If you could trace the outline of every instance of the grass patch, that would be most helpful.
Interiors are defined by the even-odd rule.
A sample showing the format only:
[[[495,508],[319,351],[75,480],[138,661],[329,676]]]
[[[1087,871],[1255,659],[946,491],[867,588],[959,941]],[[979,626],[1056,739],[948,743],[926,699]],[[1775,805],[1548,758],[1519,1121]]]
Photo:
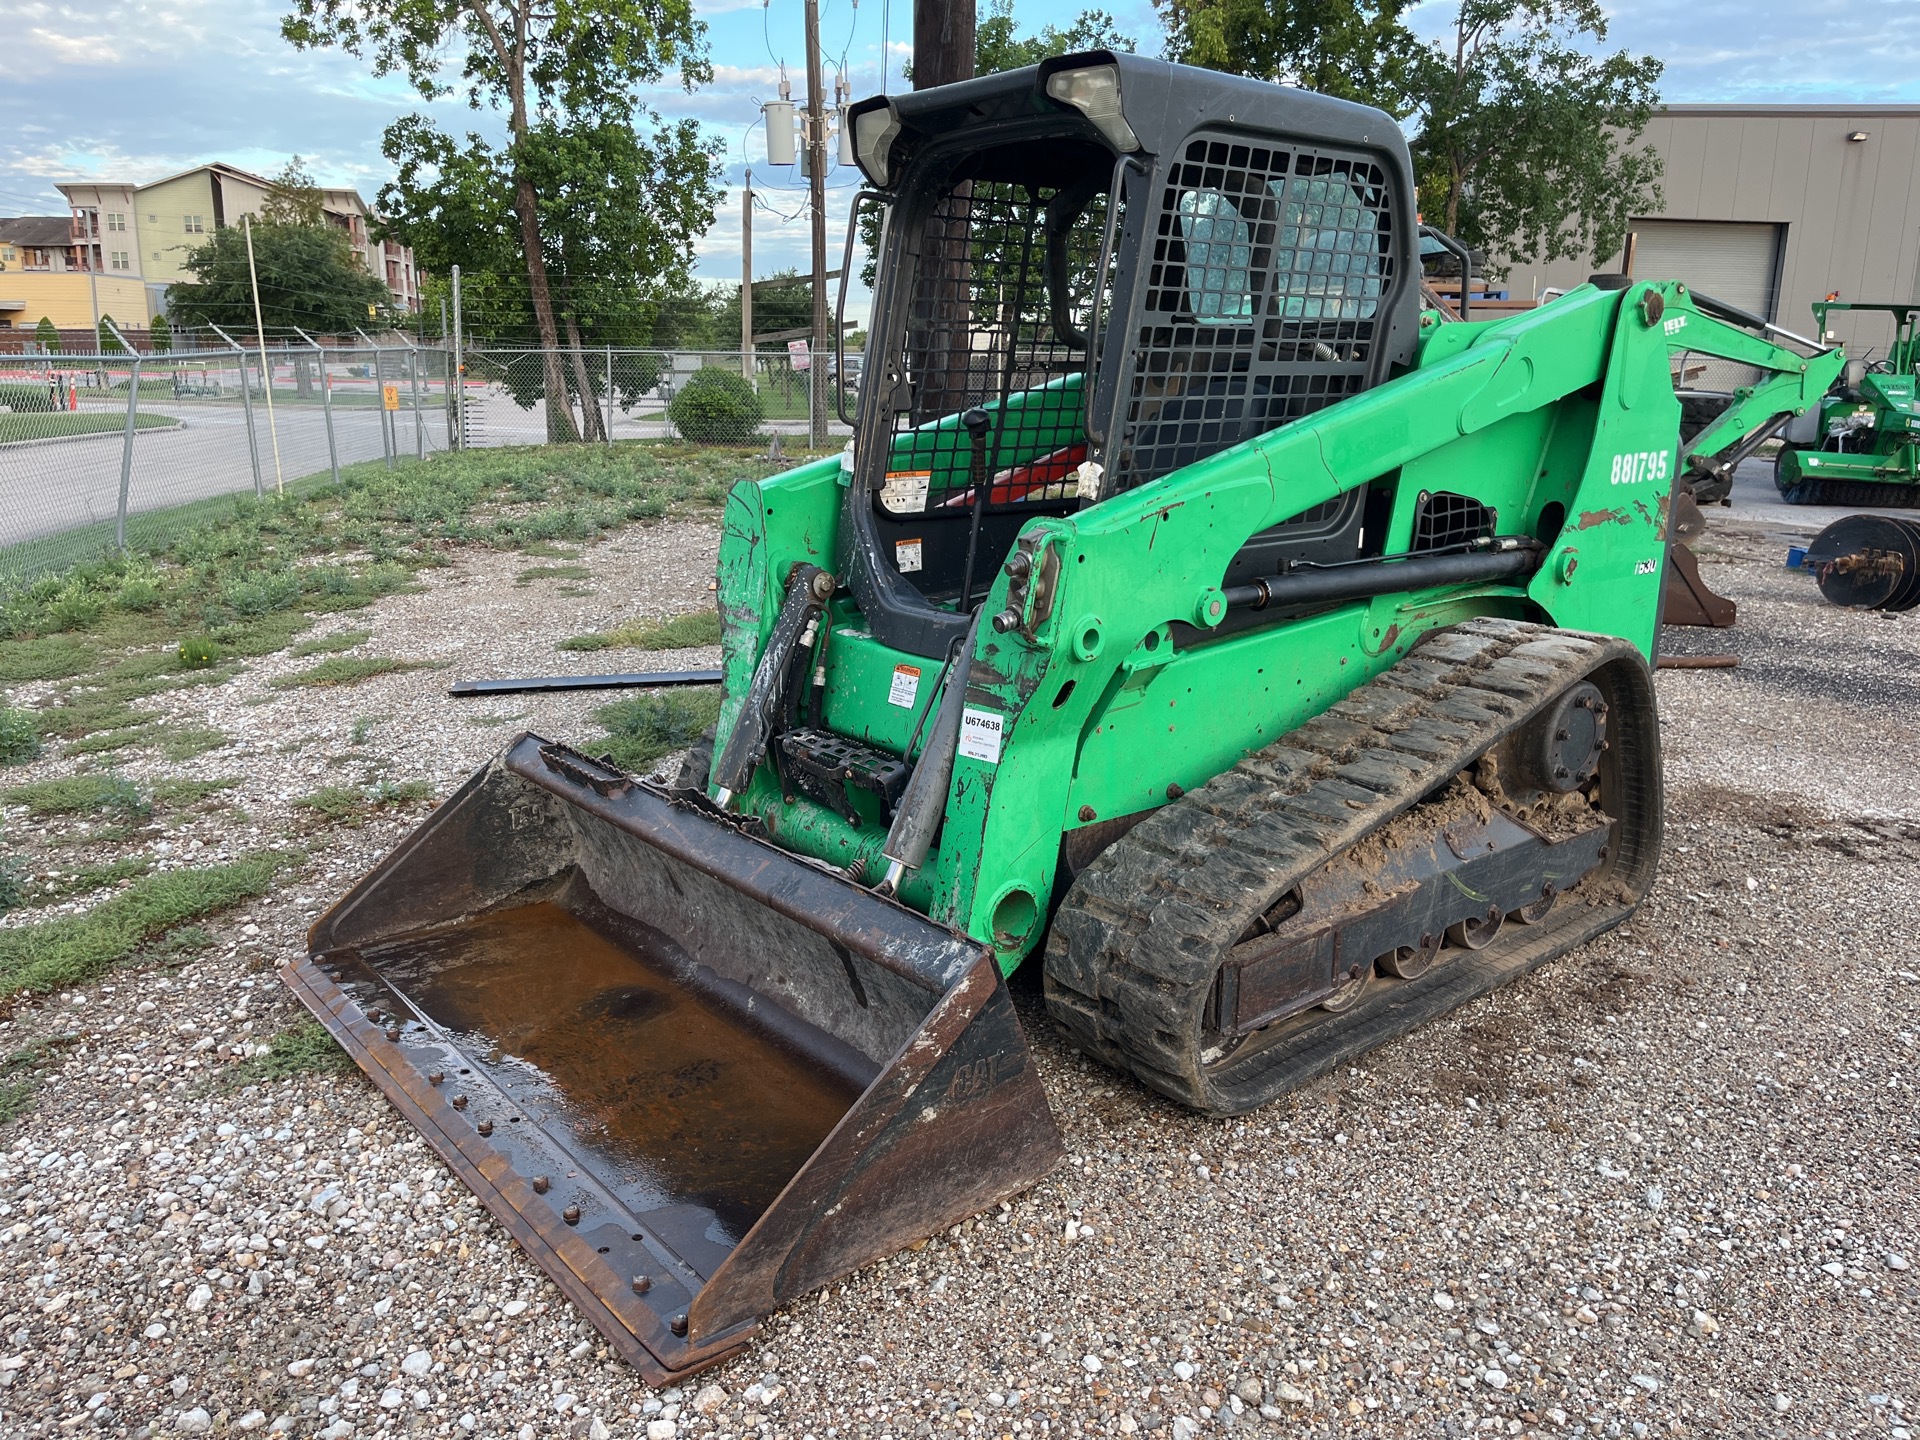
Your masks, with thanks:
[[[0,704],[0,765],[15,765],[29,762],[40,754],[42,746],[38,723],[32,712]]]
[[[197,803],[211,795],[236,787],[240,782],[237,778],[194,779],[170,777],[154,781],[151,792],[154,805],[181,807]]]
[[[716,611],[699,611],[659,621],[635,621],[608,631],[577,636],[561,641],[558,648],[573,651],[594,651],[612,648],[630,648],[646,650],[675,650],[718,645],[721,637],[720,619]]]
[[[638,695],[594,710],[594,719],[608,732],[603,740],[592,741],[583,748],[610,753],[617,764],[633,772],[644,769],[661,757],[692,744],[716,724],[721,698],[719,686]]]
[[[65,634],[51,634],[43,636],[0,641],[0,684],[14,684],[70,677],[94,669],[99,659],[99,647],[74,636]]]
[[[371,638],[370,630],[337,632],[301,642],[293,646],[290,652],[295,657],[302,658],[322,654],[331,654],[357,647]]]
[[[577,559],[579,553],[576,548],[558,545],[549,541],[537,540],[520,546],[520,553],[532,558],[567,560]]]
[[[306,1018],[269,1039],[267,1053],[246,1059],[228,1072],[233,1083],[240,1084],[285,1080],[308,1074],[346,1073],[355,1068],[352,1061],[320,1022]]]
[[[591,572],[587,567],[579,565],[532,566],[516,575],[516,584],[522,586],[544,580],[564,580],[581,581],[591,579]]]
[[[411,662],[383,656],[334,656],[303,672],[273,679],[270,683],[274,688],[333,687],[354,684],[379,675],[427,667],[424,662]]]
[[[275,872],[290,860],[288,855],[265,851],[221,866],[150,874],[88,912],[0,932],[0,1000],[24,994],[40,994],[86,982],[133,954],[139,947],[176,926],[197,920],[264,893]]]
[[[49,871],[30,878],[14,902],[16,907],[28,904],[39,906],[94,892],[150,873],[152,860],[142,857],[131,857],[101,865],[83,866],[71,871]],[[8,907],[0,903],[0,911]]]
[[[429,798],[432,791],[427,782],[415,780],[404,782],[383,781],[374,786],[328,786],[293,801],[295,807],[312,813],[329,822],[362,823],[367,816],[377,810],[413,803]]]
[[[0,790],[0,804],[25,805],[34,816],[71,815],[113,810],[132,815],[145,815],[151,807],[132,782],[122,777],[106,774],[84,774],[31,783]]]
[[[0,444],[60,437],[108,433],[123,433],[126,427],[126,415],[92,412],[81,413],[64,412],[56,414],[0,414]],[[135,429],[177,428],[180,422],[173,418],[151,413],[138,413],[135,417]]]
[[[107,730],[67,744],[62,751],[63,756],[70,757],[111,752],[154,742],[162,738],[167,728],[163,721],[154,722],[129,728]]]
[[[182,762],[227,745],[231,742],[221,731],[208,727],[181,727],[170,730],[161,737],[158,746],[162,755],[169,761]]]
[[[479,715],[466,717],[468,724],[477,727],[490,727],[527,719],[531,712],[522,712],[514,715]]]

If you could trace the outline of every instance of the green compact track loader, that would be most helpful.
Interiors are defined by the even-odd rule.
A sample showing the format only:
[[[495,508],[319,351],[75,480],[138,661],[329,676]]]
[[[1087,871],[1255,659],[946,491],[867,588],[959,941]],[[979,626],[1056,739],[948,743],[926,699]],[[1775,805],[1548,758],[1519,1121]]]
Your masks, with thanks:
[[[1447,324],[1421,307],[1414,183],[1401,130],[1379,111],[1241,78],[1100,52],[854,106],[850,118],[877,226],[850,225],[844,274],[859,269],[858,235],[878,233],[868,355],[847,450],[733,491],[718,560],[725,691],[717,732],[671,788],[534,734],[520,736],[318,921],[289,981],[397,1106],[625,1356],[656,1380],[724,1359],[781,1303],[1034,1184],[1062,1153],[1006,978],[1024,963],[1041,971],[1044,1011],[1076,1047],[1205,1115],[1242,1114],[1620,924],[1648,891],[1662,843],[1661,767],[1652,678],[1675,483],[1819,403],[1842,357],[1781,347],[1675,280],[1584,287],[1510,319]],[[1752,365],[1760,376],[1681,451],[1669,353],[1680,347]]]
[[[1830,315],[1843,312],[1885,314],[1891,318],[1895,336],[1885,355],[1875,361],[1870,354],[1847,362],[1843,373],[1817,407],[1785,425],[1784,442],[1775,458],[1775,484],[1790,504],[1920,507],[1920,336],[1920,302],[1841,302],[1828,300],[1812,306],[1820,335],[1826,335]]]

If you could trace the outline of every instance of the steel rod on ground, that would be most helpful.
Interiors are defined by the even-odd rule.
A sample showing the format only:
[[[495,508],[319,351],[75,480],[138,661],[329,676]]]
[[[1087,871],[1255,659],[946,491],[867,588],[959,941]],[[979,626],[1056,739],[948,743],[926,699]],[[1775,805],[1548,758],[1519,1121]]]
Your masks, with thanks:
[[[651,673],[620,673],[595,675],[532,677],[485,680],[457,680],[449,687],[448,694],[456,697],[616,688],[661,688],[720,684],[723,677],[721,670],[714,669]]]

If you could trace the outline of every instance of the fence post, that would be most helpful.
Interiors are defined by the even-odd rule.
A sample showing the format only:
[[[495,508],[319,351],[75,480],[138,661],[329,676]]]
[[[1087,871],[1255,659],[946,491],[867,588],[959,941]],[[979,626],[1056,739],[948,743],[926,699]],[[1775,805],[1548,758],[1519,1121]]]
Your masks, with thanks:
[[[208,328],[214,331],[235,353],[239,367],[241,394],[256,498],[264,498],[264,488],[254,414],[251,402],[250,383],[247,374],[247,351],[220,327],[209,322]]]
[[[124,553],[126,546],[126,523],[129,504],[131,475],[141,379],[142,357],[111,322],[103,319],[103,323],[133,356],[125,427],[116,523],[116,548]]]
[[[410,373],[410,387],[415,437],[416,460],[424,460],[426,454],[422,414],[421,362],[419,349],[408,340],[408,361]]]
[[[451,286],[453,322],[450,385],[454,422],[450,436],[450,443],[453,449],[466,449],[467,431],[465,409],[464,370],[464,345],[460,267],[455,265],[451,267]]]
[[[331,480],[337,485],[340,480],[340,472],[329,382],[324,349],[316,339],[297,327],[293,327],[295,332],[314,349],[318,371],[318,378],[322,394],[324,422],[329,451]]]
[[[376,391],[377,413],[379,417],[386,468],[391,471],[394,467],[397,450],[397,427],[394,423],[394,412],[387,411],[385,404],[384,369],[384,354],[376,341],[363,330],[355,326],[355,332],[374,350],[373,375]]]
[[[613,352],[610,344],[606,349],[605,388],[606,388],[605,433],[606,443],[611,447],[613,443],[613,427],[615,408],[613,385]]]

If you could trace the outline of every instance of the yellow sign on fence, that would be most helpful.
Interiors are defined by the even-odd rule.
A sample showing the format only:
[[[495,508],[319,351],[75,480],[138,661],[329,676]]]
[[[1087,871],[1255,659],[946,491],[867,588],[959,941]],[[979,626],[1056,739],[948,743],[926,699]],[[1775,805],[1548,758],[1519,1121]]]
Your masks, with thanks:
[[[401,408],[400,403],[400,392],[397,384],[383,384],[382,389],[382,398],[383,408],[388,411],[397,411]]]

